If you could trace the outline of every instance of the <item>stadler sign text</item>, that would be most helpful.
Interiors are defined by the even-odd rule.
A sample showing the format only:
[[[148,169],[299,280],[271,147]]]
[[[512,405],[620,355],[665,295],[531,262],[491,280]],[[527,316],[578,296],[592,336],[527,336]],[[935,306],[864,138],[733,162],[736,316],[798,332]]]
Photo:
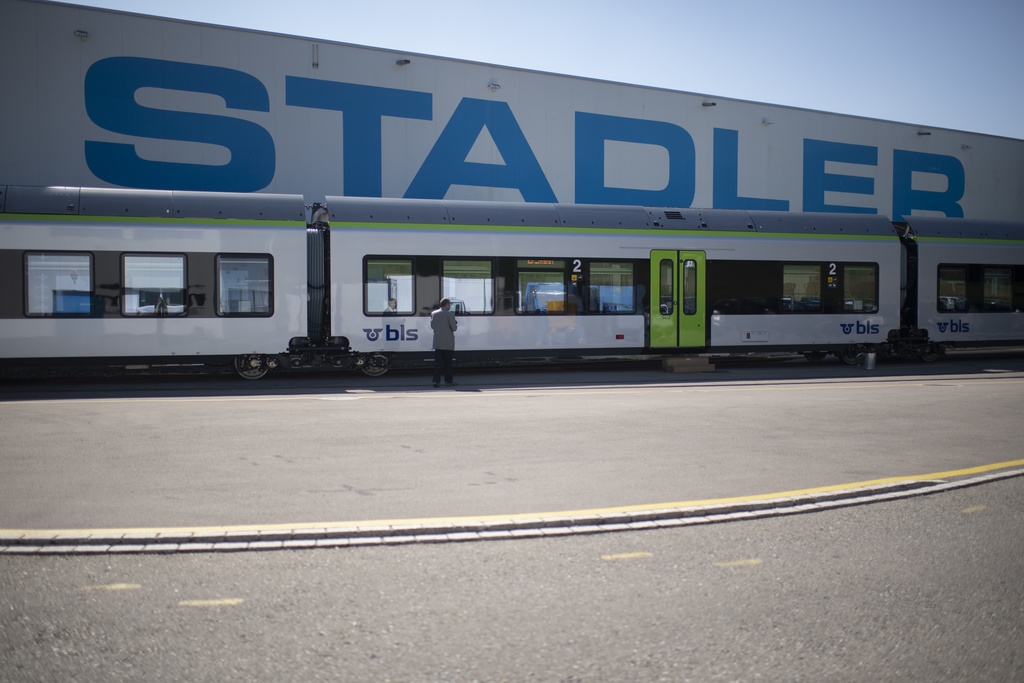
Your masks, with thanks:
[[[85,140],[85,159],[90,172],[111,185],[139,188],[243,192],[262,191],[275,178],[277,154],[274,137],[266,128],[250,120],[215,114],[159,109],[138,104],[135,93],[144,88],[209,94],[222,98],[226,109],[265,113],[278,106],[338,111],[343,143],[343,193],[349,196],[382,197],[382,120],[386,117],[433,121],[433,93],[286,75],[284,103],[272,102],[263,81],[244,71],[225,67],[128,56],[103,58],[90,65],[84,80],[84,100],[88,118],[100,128],[122,135],[220,146],[230,151],[230,161],[222,165],[171,162],[141,158],[132,144]],[[694,199],[698,166],[694,139],[684,127],[670,122],[574,111],[575,203],[690,207]],[[509,103],[463,96],[403,194],[408,198],[442,199],[453,185],[516,189],[527,202],[559,202]],[[802,206],[792,208],[788,199],[741,196],[738,191],[740,131],[716,126],[713,131],[712,208],[877,214],[876,207],[836,204],[836,194],[874,196],[875,182],[868,169],[879,165],[879,147],[803,137]],[[962,218],[966,171],[956,157],[898,149],[892,149],[892,217],[897,219],[918,209]],[[668,180],[662,189],[639,189],[607,186],[605,176],[605,150],[608,142],[662,147],[668,157]],[[503,165],[466,161],[471,149],[485,128],[501,156]],[[923,190],[912,187],[915,173],[943,177],[944,190]]]

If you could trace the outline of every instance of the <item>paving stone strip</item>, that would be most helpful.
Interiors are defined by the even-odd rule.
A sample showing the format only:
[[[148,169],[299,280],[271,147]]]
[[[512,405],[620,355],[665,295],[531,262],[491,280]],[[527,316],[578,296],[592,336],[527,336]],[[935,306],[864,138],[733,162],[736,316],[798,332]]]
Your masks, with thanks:
[[[205,528],[191,532],[187,530],[119,533],[108,531],[93,534],[87,530],[78,533],[34,532],[0,532],[0,554],[44,555],[61,554],[228,552],[408,544],[413,543],[440,543],[544,537],[664,528],[735,521],[813,512],[937,493],[1024,475],[1024,468],[957,480],[910,480],[887,484],[775,498],[645,510],[521,518],[452,521],[443,519],[388,525],[374,523],[283,529],[218,530]]]

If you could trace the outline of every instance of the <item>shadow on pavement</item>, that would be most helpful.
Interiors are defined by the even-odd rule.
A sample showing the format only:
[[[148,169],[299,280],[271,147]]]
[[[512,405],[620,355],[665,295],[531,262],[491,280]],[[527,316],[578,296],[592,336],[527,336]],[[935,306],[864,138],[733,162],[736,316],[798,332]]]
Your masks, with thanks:
[[[227,373],[193,374],[127,374],[111,377],[42,378],[0,380],[0,402],[50,400],[248,396],[326,395],[379,392],[426,392],[569,388],[632,385],[682,385],[763,382],[851,381],[945,376],[970,377],[989,377],[994,374],[1024,372],[1024,349],[955,351],[932,363],[879,358],[874,369],[846,364],[834,358],[812,363],[800,356],[727,358],[713,357],[714,372],[676,373],[662,371],[661,361],[642,360],[571,365],[525,366],[494,368],[457,368],[457,387],[433,389],[429,370],[393,370],[384,376],[372,378],[357,372],[306,373],[283,371],[252,382]]]

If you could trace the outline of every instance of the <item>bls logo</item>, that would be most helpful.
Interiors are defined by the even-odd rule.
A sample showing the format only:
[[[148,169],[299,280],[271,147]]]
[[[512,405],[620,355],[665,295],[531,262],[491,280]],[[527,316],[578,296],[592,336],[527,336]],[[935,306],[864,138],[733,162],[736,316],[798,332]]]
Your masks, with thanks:
[[[940,333],[945,333],[948,327],[949,333],[966,333],[970,331],[969,322],[965,322],[959,319],[956,321],[951,320],[948,322],[937,322],[936,324]]]
[[[366,335],[368,341],[374,342],[379,340],[381,332],[385,332],[385,341],[414,341],[418,340],[418,331],[415,329],[406,329],[404,324],[397,329],[389,325],[382,329],[380,328],[370,329],[364,328],[363,331]]]
[[[863,322],[858,320],[854,323],[840,323],[843,332],[848,335],[856,331],[856,334],[878,334],[880,331],[880,326],[876,323],[872,323],[869,321]]]

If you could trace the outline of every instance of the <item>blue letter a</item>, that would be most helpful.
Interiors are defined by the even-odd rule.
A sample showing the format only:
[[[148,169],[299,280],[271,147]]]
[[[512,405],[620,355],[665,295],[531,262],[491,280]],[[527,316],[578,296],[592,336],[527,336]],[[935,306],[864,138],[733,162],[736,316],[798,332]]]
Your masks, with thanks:
[[[405,193],[406,198],[442,199],[452,185],[461,185],[518,189],[526,202],[557,202],[556,198],[540,166],[507,103],[464,98],[458,106]],[[466,158],[484,128],[488,131],[504,161],[504,165],[467,162]]]

